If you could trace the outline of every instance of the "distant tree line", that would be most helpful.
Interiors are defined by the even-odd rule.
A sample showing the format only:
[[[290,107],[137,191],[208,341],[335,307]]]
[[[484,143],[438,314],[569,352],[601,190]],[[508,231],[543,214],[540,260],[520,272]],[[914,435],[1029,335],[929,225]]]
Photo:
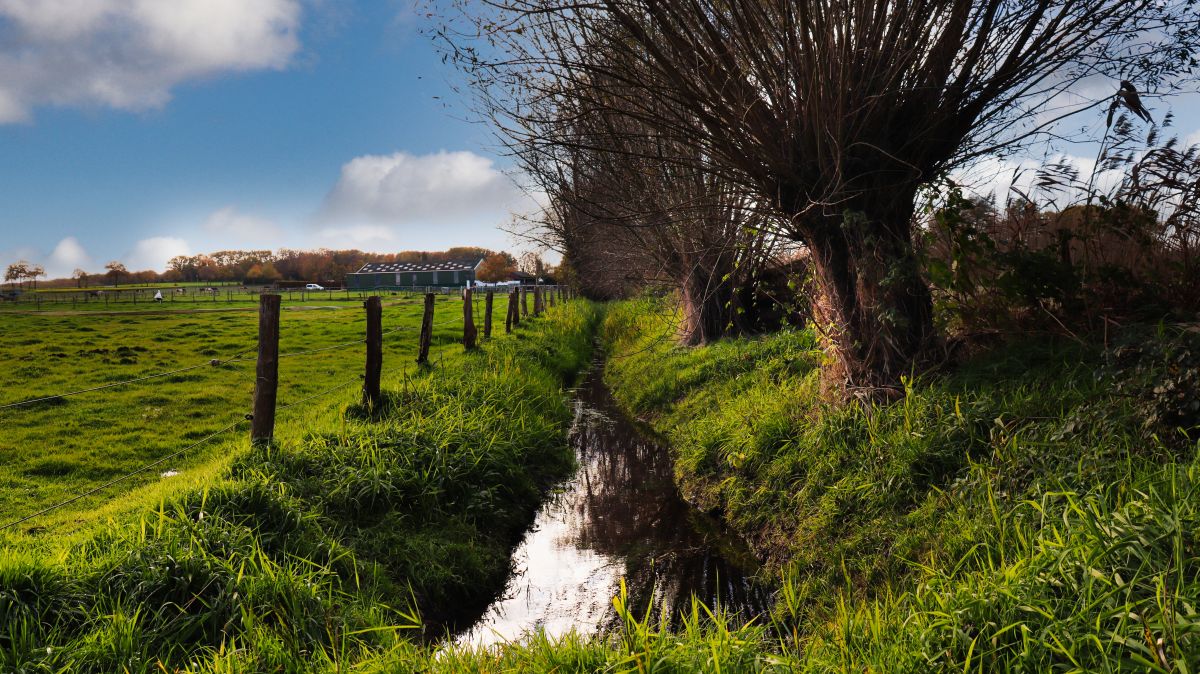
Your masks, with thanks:
[[[443,251],[405,251],[397,253],[373,253],[356,250],[231,250],[171,258],[165,271],[143,270],[129,271],[123,263],[115,260],[106,264],[103,273],[92,273],[77,268],[69,279],[58,279],[42,283],[43,287],[87,287],[97,285],[197,282],[221,283],[270,284],[281,281],[300,281],[338,284],[342,282],[347,274],[357,271],[365,264],[376,262],[426,262],[484,260],[477,277],[484,281],[505,281],[517,270],[546,274],[547,270],[539,255],[525,254],[519,259],[504,251],[498,252],[478,247],[456,247]],[[4,281],[19,287],[32,286],[45,275],[44,267],[20,260],[8,266]]]
[[[27,282],[36,287],[37,279],[45,275],[44,267],[40,265],[36,265],[24,260],[10,264],[6,269],[4,280],[7,283],[19,286],[24,286]]]

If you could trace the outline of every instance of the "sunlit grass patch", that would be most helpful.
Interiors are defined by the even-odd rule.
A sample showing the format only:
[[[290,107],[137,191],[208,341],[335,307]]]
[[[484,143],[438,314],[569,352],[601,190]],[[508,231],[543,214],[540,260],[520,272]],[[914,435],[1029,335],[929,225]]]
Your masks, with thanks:
[[[318,671],[402,647],[403,640],[437,637],[442,626],[485,604],[504,585],[512,547],[531,519],[545,488],[571,469],[571,453],[565,442],[569,414],[563,389],[588,365],[597,311],[591,305],[576,302],[522,327],[529,340],[496,338],[470,354],[451,348],[430,367],[417,369],[409,357],[385,366],[386,408],[362,415],[354,388],[299,416],[283,416],[275,444],[248,448],[244,440],[215,443],[218,454],[184,471],[166,471],[88,515],[99,523],[75,534],[70,546],[3,548],[0,566],[0,667],[25,671],[146,672],[185,668],[200,671]],[[20,542],[69,526],[73,513],[63,509],[40,521]],[[70,465],[32,463],[44,473],[66,477],[76,472]],[[448,343],[452,324],[441,331]]]

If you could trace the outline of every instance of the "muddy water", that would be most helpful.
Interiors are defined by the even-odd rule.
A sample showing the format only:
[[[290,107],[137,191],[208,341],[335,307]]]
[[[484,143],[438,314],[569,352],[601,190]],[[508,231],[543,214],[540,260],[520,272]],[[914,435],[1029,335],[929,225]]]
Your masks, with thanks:
[[[554,636],[573,630],[585,635],[604,631],[613,625],[616,617],[611,603],[625,577],[632,605],[643,608],[650,602],[669,617],[677,610],[688,610],[693,594],[708,604],[750,616],[764,612],[767,593],[749,580],[756,567],[745,546],[722,530],[718,523],[683,502],[673,482],[671,458],[666,448],[642,435],[618,410],[595,367],[575,397],[575,420],[570,439],[580,466],[575,476],[553,493],[536,516],[535,523],[515,552],[513,573],[505,591],[473,627],[458,637],[459,644],[487,645],[519,638],[527,632],[539,628]]]

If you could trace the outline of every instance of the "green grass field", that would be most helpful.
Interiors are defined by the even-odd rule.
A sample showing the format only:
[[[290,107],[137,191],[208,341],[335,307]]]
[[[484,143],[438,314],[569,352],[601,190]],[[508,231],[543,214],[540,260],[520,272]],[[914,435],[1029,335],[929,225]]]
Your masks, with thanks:
[[[415,306],[385,306],[384,401],[372,410],[357,403],[357,371],[362,368],[360,344],[282,359],[281,406],[349,381],[350,386],[284,411],[274,444],[252,448],[244,436],[216,444],[166,479],[156,471],[132,489],[125,485],[8,536],[0,546],[0,672],[341,671],[391,653],[406,653],[491,602],[508,577],[511,552],[551,484],[570,472],[568,385],[589,364],[598,311],[586,301],[553,308],[542,318],[528,320],[511,335],[500,334],[469,353],[459,344],[461,303],[442,301],[430,365],[413,366],[415,331],[390,329],[416,326]],[[164,454],[212,430],[209,419],[223,411],[240,416],[248,405],[247,364],[201,371],[205,377],[171,382],[161,400],[145,401],[146,391],[130,388],[86,411],[72,402],[11,411],[81,420],[102,413],[117,415],[108,437],[65,432],[45,436],[58,448],[79,435],[61,470],[44,470],[47,451],[14,454],[4,496],[23,508],[55,501],[40,488],[70,494]],[[145,375],[200,347],[233,354],[254,331],[253,314],[35,317],[12,342],[30,363],[44,353],[110,348],[91,364],[27,375],[21,398],[61,385],[84,386],[116,378],[102,371],[120,365]],[[360,337],[362,309],[353,312],[303,310],[283,313],[284,353],[332,347]],[[136,451],[152,427],[139,411],[202,397],[206,415],[170,417],[160,422],[174,438],[147,452]],[[15,428],[21,444],[33,445],[32,430],[56,421],[51,417]],[[88,471],[96,456],[108,459],[107,472]],[[47,347],[47,334],[70,333]]]
[[[135,310],[127,304],[128,312],[66,315],[13,314],[4,316],[0,340],[0,365],[5,373],[0,407],[190,367],[175,375],[0,410],[0,525],[65,500],[186,447],[239,420],[249,411],[254,380],[257,315],[255,309],[188,313],[164,307],[156,311]],[[335,307],[287,305],[281,314],[281,354],[345,346],[281,359],[278,406],[290,405],[344,383],[343,389],[278,412],[277,435],[284,439],[301,437],[315,421],[357,396],[364,357],[363,338],[365,315],[358,302],[344,302]],[[0,533],[0,544],[58,545],[93,524],[207,479],[243,443],[249,425],[244,423],[187,453],[107,490]],[[385,371],[414,368],[421,301],[387,299],[384,307]],[[432,358],[453,357],[461,351],[461,305],[457,297],[444,296],[436,304]],[[483,301],[475,302],[478,323],[483,321]]]
[[[372,411],[355,404],[355,385],[285,412],[276,445],[251,449],[243,436],[204,449],[170,479],[158,473],[15,533],[0,548],[0,671],[47,672],[543,672],[739,672],[946,671],[1195,672],[1200,665],[1200,470],[1191,382],[1200,338],[1188,327],[1131,328],[1107,345],[1048,339],[1017,342],[976,354],[958,367],[909,381],[906,399],[888,406],[833,405],[819,394],[821,358],[813,332],[799,329],[690,349],[674,344],[675,310],[659,300],[560,307],[472,353],[462,352],[453,300],[438,305],[446,321],[433,367],[411,368],[413,332],[385,346],[385,404]],[[602,316],[607,378],[621,402],[663,434],[675,450],[677,480],[691,501],[720,514],[758,551],[777,590],[772,615],[751,625],[698,605],[676,630],[664,629],[653,612],[633,614],[618,595],[616,631],[599,637],[529,638],[495,650],[442,648],[436,639],[503,588],[512,548],[550,485],[570,471],[565,388],[587,364]],[[124,421],[85,426],[87,394],[19,414],[64,416],[80,430],[46,440],[72,449],[58,470],[50,452],[6,450],[5,508],[53,502],[40,488],[70,494],[204,435],[218,411],[242,413],[249,403],[247,363],[193,371],[205,378],[171,382],[170,401],[194,398],[210,414],[170,418],[177,435],[143,456],[134,451],[154,427],[131,412]],[[26,379],[21,397],[46,393],[33,384],[103,384],[107,366],[157,370],[203,344],[219,357],[235,352],[253,329],[253,313],[26,316],[20,336],[5,335],[15,370],[68,359],[103,338],[111,346],[90,365]],[[282,404],[327,390],[361,367],[360,347],[283,360]],[[358,338],[362,311],[303,309],[284,313],[284,351],[320,349]],[[145,390],[121,390],[112,410],[162,408]],[[387,307],[384,329],[415,324],[414,306]],[[32,447],[36,423],[16,426],[3,422]],[[99,426],[104,449],[87,439]],[[89,470],[109,456],[108,472]],[[50,348],[45,335],[67,333]]]

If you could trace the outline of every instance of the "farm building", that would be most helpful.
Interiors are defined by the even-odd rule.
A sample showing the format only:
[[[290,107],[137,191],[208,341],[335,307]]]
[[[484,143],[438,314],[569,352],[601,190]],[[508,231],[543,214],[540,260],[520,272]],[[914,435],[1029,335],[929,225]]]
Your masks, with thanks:
[[[368,263],[356,272],[348,274],[346,280],[346,287],[350,289],[393,289],[423,287],[462,287],[474,284],[476,271],[483,259],[469,261]]]

